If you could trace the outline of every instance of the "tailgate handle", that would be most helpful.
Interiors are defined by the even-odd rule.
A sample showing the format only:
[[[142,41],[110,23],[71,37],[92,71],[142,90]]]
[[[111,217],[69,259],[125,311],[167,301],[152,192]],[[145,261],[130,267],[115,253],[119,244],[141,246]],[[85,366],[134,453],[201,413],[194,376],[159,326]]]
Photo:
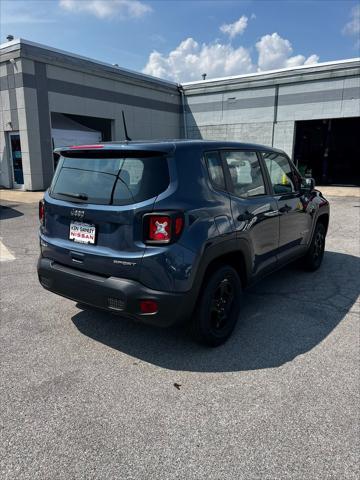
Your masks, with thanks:
[[[72,251],[70,251],[70,256],[73,262],[78,263],[83,263],[85,256],[84,254],[78,252]]]

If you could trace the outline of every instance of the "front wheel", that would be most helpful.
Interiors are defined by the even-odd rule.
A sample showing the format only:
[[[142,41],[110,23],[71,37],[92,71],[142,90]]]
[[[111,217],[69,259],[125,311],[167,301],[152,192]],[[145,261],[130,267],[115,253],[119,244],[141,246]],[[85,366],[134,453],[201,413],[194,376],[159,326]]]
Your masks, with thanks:
[[[309,271],[313,271],[317,270],[320,266],[324,255],[326,231],[324,226],[322,223],[318,223],[315,228],[313,238],[307,253],[304,258],[305,262],[305,269]]]
[[[201,292],[197,307],[194,313],[192,323],[192,331],[197,341],[208,346],[216,347],[225,342],[231,334],[236,324],[239,314],[240,307],[241,285],[239,276],[235,269],[229,266],[225,265],[220,267],[210,275]]]

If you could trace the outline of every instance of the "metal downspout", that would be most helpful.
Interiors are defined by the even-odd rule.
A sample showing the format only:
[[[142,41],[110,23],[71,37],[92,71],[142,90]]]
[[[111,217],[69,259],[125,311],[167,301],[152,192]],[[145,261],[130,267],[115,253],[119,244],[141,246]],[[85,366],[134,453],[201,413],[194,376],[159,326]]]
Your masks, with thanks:
[[[179,85],[179,90],[180,90],[182,106],[183,122],[184,134],[184,138],[186,139],[188,138],[187,131],[187,123],[185,105],[185,97],[183,88],[180,86]]]
[[[276,85],[275,88],[274,108],[273,122],[272,129],[272,137],[271,144],[272,148],[274,146],[275,128],[277,123],[278,111],[278,107],[279,89],[279,85]]]

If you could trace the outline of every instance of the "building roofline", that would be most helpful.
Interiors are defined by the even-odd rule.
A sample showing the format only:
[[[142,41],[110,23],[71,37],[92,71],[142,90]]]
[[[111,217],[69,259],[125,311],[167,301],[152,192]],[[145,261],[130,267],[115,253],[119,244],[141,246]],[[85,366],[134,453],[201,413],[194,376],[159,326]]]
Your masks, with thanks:
[[[100,61],[84,56],[20,38],[0,44],[0,51],[4,50],[9,51],[21,50],[22,45],[41,49],[50,52],[81,60],[107,69],[111,69],[112,73],[116,73],[136,79],[151,82],[160,86],[166,87],[186,89],[215,86],[221,83],[235,83],[239,81],[266,80],[270,80],[280,75],[285,76],[293,74],[296,75],[313,73],[320,69],[325,71],[338,69],[357,63],[360,67],[360,57],[334,61],[323,62],[315,64],[264,71],[250,73],[239,75],[221,77],[210,79],[178,83],[163,79],[150,75],[121,67],[116,66],[110,63]]]
[[[227,81],[247,80],[266,79],[270,77],[275,76],[281,73],[290,73],[294,72],[294,74],[300,73],[304,73],[312,69],[331,67],[344,66],[345,65],[358,62],[360,67],[360,56],[355,58],[324,62],[308,65],[304,65],[293,67],[288,67],[280,69],[269,70],[231,76],[212,78],[212,79],[187,82],[182,82],[181,87],[203,86],[205,87],[212,84]]]
[[[20,38],[15,38],[17,39],[0,44],[0,51],[7,49],[15,50],[23,45],[26,46],[34,47],[51,52],[67,56],[92,63],[102,67],[111,68],[115,72],[137,78],[143,80],[148,81],[169,87],[179,87],[178,83],[163,79],[150,75],[121,67],[116,66],[110,63],[100,61],[95,59],[52,47],[46,45]]]

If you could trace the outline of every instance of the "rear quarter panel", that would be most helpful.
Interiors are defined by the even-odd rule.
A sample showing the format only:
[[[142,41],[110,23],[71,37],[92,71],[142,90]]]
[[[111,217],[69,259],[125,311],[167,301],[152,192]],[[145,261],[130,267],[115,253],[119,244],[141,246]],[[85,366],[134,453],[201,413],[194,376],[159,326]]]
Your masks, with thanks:
[[[208,248],[221,252],[221,245],[235,237],[233,228],[229,197],[227,193],[218,192],[211,187],[203,157],[203,149],[184,149],[178,148],[172,160],[170,170],[174,185],[173,190],[160,195],[155,202],[154,209],[161,211],[172,210],[184,212],[185,222],[183,232],[178,242],[164,247],[147,246],[144,255],[140,273],[140,281],[147,286],[161,290],[183,292],[192,288],[200,262]]]

